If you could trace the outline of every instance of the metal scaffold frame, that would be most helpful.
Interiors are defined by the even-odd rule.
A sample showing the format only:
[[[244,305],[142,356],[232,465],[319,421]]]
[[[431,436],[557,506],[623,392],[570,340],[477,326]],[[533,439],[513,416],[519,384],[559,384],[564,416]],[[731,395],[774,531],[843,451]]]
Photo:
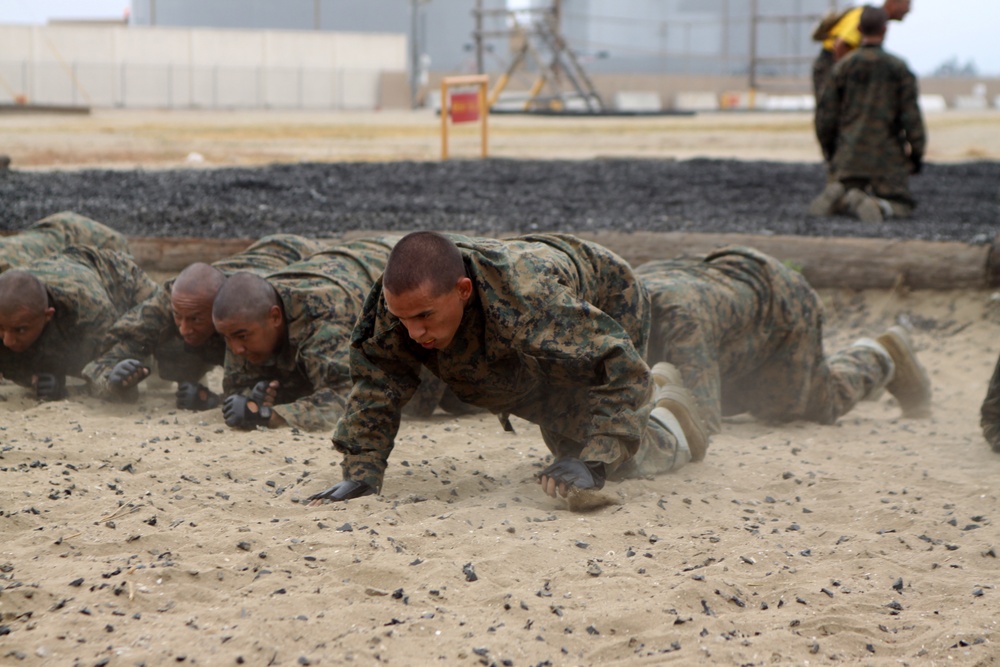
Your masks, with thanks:
[[[498,9],[484,10],[482,0],[477,0],[474,12],[476,26],[473,35],[475,45],[477,70],[481,74],[485,73],[483,61],[486,41],[492,39],[506,39],[511,47],[511,59],[490,92],[487,104],[491,109],[496,104],[513,76],[519,72],[533,73],[534,80],[523,103],[523,111],[567,111],[577,100],[581,111],[597,113],[605,110],[604,102],[577,57],[562,35],[560,24],[561,0],[553,0],[548,7],[517,10]],[[506,29],[487,30],[483,27],[486,18],[503,19]]]

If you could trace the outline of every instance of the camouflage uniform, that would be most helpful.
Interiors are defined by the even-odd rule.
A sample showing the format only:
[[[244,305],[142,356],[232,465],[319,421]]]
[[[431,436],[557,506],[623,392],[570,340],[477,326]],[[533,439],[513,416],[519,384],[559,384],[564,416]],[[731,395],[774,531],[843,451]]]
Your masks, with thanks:
[[[130,258],[120,253],[83,246],[70,246],[57,256],[33,261],[22,268],[35,276],[46,286],[50,306],[56,310],[54,316],[46,325],[39,339],[24,353],[15,353],[0,345],[0,375],[21,385],[30,386],[33,374],[40,373],[79,377],[85,364],[95,357],[106,332],[122,314],[138,303],[154,295],[160,289]]]
[[[649,299],[626,262],[605,248],[570,236],[547,234],[499,240],[452,236],[465,258],[467,276],[473,281],[473,294],[454,339],[446,350],[426,350],[410,339],[405,327],[387,311],[379,279],[368,297],[351,342],[351,368],[355,384],[333,436],[334,447],[343,454],[343,479],[364,482],[379,492],[400,420],[400,412],[418,388],[422,366],[449,385],[459,399],[503,416],[513,414],[539,425],[545,442],[555,457],[604,462],[612,477],[643,446],[673,450],[677,443],[672,434],[648,416],[653,408],[651,373],[642,358],[649,331]]]
[[[108,332],[103,344],[101,356],[83,368],[83,375],[89,382],[93,394],[107,398],[114,396],[106,380],[116,364],[126,359],[146,360],[151,356],[156,359],[159,374],[164,380],[178,382],[196,382],[213,368],[223,364],[226,350],[223,338],[216,333],[203,345],[196,348],[185,344],[174,321],[171,299],[171,290],[174,280],[170,278],[155,294],[123,315]],[[260,275],[264,275],[310,256],[323,247],[316,241],[290,234],[279,234],[263,237],[243,251],[212,264],[227,275],[240,271],[248,271]]]
[[[130,255],[127,239],[119,233],[95,221],[71,212],[61,212],[49,216],[35,223],[26,229],[13,235],[0,238],[0,272],[16,267],[22,266],[33,260],[48,257],[59,253],[65,248],[72,245],[83,245]]]
[[[381,238],[343,243],[264,277],[277,292],[283,308],[288,337],[281,349],[261,366],[226,351],[223,391],[227,395],[237,393],[248,396],[259,380],[278,380],[280,384],[274,412],[291,425],[310,431],[330,429],[343,414],[344,402],[351,385],[348,344],[366,296],[383,269],[395,239]]]
[[[887,201],[897,217],[907,217],[915,204],[908,187],[911,164],[919,164],[926,148],[926,134],[919,106],[917,80],[903,60],[887,53],[878,45],[862,45],[834,66],[830,82],[823,90],[815,116],[816,134],[825,156],[831,162],[835,177],[848,189],[858,188]]]
[[[1000,360],[999,358],[990,381],[986,397],[981,407],[981,426],[984,437],[994,451],[1000,453]]]
[[[652,330],[647,360],[651,363],[667,360],[680,370],[686,387],[694,393],[711,432],[719,432],[722,416],[748,412],[767,421],[809,420],[830,425],[876,388],[884,385],[889,373],[872,347],[857,345],[825,358],[822,339],[823,313],[818,298],[805,279],[773,258],[752,249],[734,246],[720,249],[704,257],[649,262],[637,268],[635,273],[648,289],[652,300]]]

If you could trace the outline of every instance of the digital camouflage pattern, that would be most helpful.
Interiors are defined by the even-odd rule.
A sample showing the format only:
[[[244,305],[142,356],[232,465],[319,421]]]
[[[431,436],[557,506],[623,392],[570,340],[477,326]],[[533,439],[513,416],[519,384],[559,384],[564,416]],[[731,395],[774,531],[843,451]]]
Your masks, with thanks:
[[[10,236],[0,237],[0,272],[16,267],[20,267],[35,259],[41,259],[60,253],[63,249],[73,245],[83,245],[105,250],[118,252],[128,255],[130,252],[126,238],[121,234],[100,223],[75,213],[66,211],[51,215],[36,222],[24,230]]]
[[[652,364],[666,360],[680,369],[685,385],[695,395],[711,433],[719,433],[722,416],[748,412],[761,419],[781,422],[802,419],[830,425],[886,380],[888,371],[871,348],[857,345],[826,358],[822,340],[823,310],[816,294],[803,277],[771,257],[749,248],[733,246],[722,248],[703,257],[656,261],[639,266],[635,273],[649,291],[652,302],[652,326],[647,360]]]
[[[825,156],[831,163],[835,178],[843,182],[855,180],[870,185],[873,194],[886,199],[900,201],[912,206],[914,201],[907,185],[913,157],[922,158],[926,147],[926,133],[918,101],[917,80],[904,61],[884,51],[880,46],[863,45],[844,58],[834,67],[829,84],[823,89],[815,115],[816,134]]]
[[[500,240],[451,236],[464,255],[467,274],[473,282],[473,293],[453,342],[446,350],[426,350],[410,339],[404,326],[386,308],[380,279],[370,292],[351,342],[351,369],[355,384],[332,437],[335,448],[343,454],[343,479],[363,482],[380,491],[403,409],[419,386],[421,370],[425,366],[463,401],[501,415],[514,414],[540,426],[544,440],[554,456],[604,462],[611,474],[638,451],[641,442],[673,450],[677,440],[650,418],[651,375],[642,358],[649,331],[649,300],[644,288],[625,261],[604,247],[567,235],[543,234]]]
[[[103,342],[100,356],[84,368],[83,375],[87,380],[94,395],[106,398],[113,397],[107,378],[116,364],[126,359],[135,359],[148,362],[151,357],[156,359],[159,376],[167,381],[182,382],[196,382],[212,369],[224,363],[226,346],[222,337],[215,333],[204,345],[194,348],[184,342],[174,321],[171,299],[171,289],[175,279],[170,279],[153,295],[124,314],[109,330]],[[261,238],[243,251],[212,264],[227,275],[240,271],[248,271],[262,276],[308,257],[325,246],[317,241],[291,234],[277,234]]]
[[[278,380],[280,384],[274,411],[292,426],[311,431],[330,429],[343,414],[345,400],[351,386],[349,362],[349,344],[353,328],[372,285],[381,274],[396,238],[386,237],[346,242],[265,276],[280,298],[287,328],[287,342],[266,364],[257,365],[226,351],[223,390],[226,395],[237,393],[248,396],[259,380]]]
[[[984,437],[994,451],[1000,453],[1000,358],[997,363],[990,381],[986,397],[981,407],[981,426]]]
[[[36,276],[47,288],[50,306],[55,308],[55,314],[31,348],[22,353],[15,353],[0,345],[0,375],[21,385],[30,386],[32,374],[41,373],[79,377],[84,366],[97,355],[105,334],[121,314],[156,293],[160,289],[129,257],[120,253],[83,246],[69,246],[56,256],[31,262],[21,268]]]

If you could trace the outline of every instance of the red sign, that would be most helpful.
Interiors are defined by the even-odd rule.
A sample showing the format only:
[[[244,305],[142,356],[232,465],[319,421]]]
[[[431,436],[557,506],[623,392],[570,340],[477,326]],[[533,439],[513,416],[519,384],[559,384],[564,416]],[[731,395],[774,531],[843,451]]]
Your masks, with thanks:
[[[466,92],[464,93],[452,93],[451,98],[450,114],[453,123],[471,122],[479,120],[479,95],[475,92]]]

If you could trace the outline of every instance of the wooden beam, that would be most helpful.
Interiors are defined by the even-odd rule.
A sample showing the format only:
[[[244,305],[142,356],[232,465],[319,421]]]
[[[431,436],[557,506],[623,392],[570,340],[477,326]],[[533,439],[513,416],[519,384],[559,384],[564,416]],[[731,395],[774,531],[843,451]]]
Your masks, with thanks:
[[[883,289],[902,284],[914,289],[948,290],[1000,286],[1000,241],[983,245],[974,245],[961,242],[888,239],[668,232],[596,232],[577,235],[604,244],[634,265],[651,260],[704,253],[724,245],[742,245],[756,248],[800,270],[815,288]],[[245,249],[253,239],[212,239],[165,237],[129,237],[129,244],[140,266],[150,271],[175,272],[196,261],[211,262]],[[393,234],[393,232],[357,231],[338,235],[337,241]]]

